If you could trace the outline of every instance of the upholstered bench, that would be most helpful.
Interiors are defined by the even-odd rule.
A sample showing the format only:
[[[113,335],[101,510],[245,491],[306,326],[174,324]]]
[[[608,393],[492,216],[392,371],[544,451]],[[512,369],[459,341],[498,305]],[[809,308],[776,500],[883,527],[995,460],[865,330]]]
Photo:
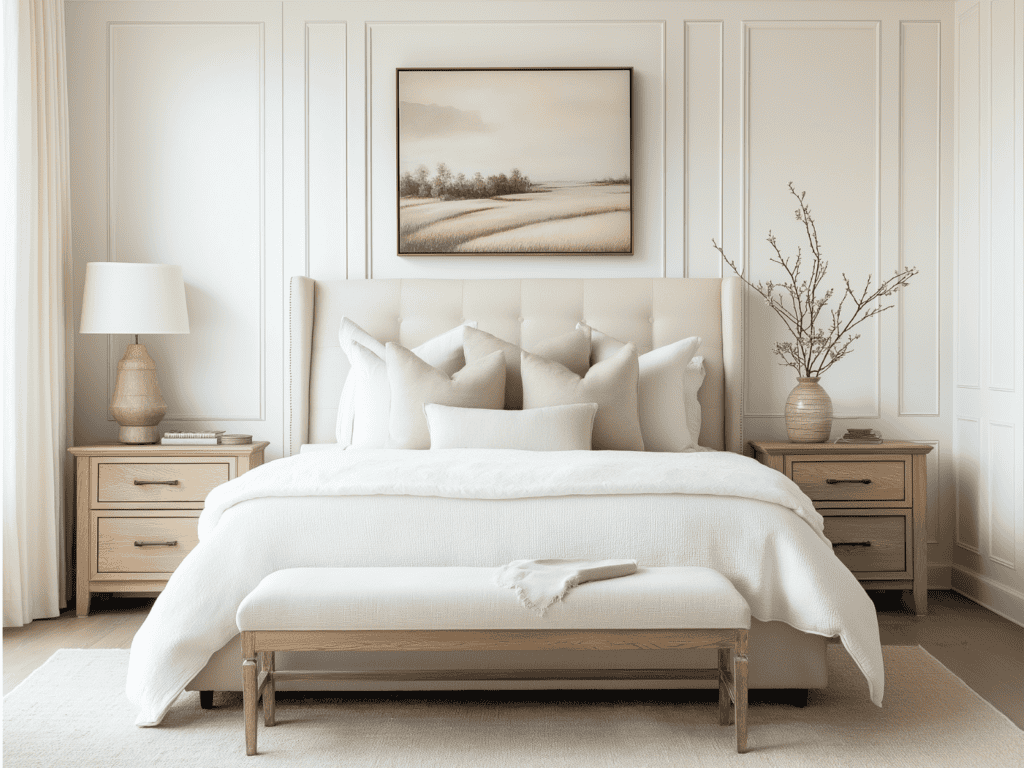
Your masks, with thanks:
[[[242,602],[236,614],[243,654],[243,696],[247,755],[257,754],[257,706],[262,696],[266,726],[275,724],[275,681],[350,679],[347,673],[276,671],[275,651],[620,650],[718,648],[719,723],[735,722],[737,752],[746,752],[747,668],[747,638],[750,625],[750,608],[728,579],[712,569],[696,567],[643,567],[630,576],[581,584],[541,616],[521,605],[513,591],[495,585],[497,569],[457,567],[368,568],[301,568],[278,571],[266,577]],[[706,676],[707,670],[601,670],[572,679],[677,679]],[[457,679],[501,679],[493,670],[467,671]],[[565,678],[530,669],[529,679]],[[257,668],[257,657],[262,656],[262,671]],[[410,679],[394,678],[383,672],[380,679]]]

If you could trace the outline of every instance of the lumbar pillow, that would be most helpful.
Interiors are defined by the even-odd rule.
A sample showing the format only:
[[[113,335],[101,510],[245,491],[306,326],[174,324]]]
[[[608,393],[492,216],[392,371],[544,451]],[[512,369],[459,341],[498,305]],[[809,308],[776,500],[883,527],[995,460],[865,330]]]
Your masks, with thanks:
[[[431,366],[407,349],[395,343],[387,343],[386,348],[387,374],[391,389],[390,426],[388,448],[428,449],[432,445],[423,405],[431,403],[469,408],[500,409],[504,403],[505,372],[503,354],[498,351],[466,366],[453,375]]]
[[[700,337],[691,337],[659,348],[640,356],[640,418],[645,451],[683,451],[697,446],[701,427],[701,410],[697,395],[705,376],[702,357],[693,357],[701,343]],[[614,356],[626,344],[592,328],[592,362],[596,363]]]
[[[379,399],[372,396],[378,395],[386,400],[383,408],[388,408],[389,392],[385,368],[372,366],[377,378],[364,379],[365,371],[358,371],[353,344],[357,343],[383,361],[385,354],[385,345],[348,318],[344,317],[339,328],[339,339],[341,348],[348,358],[352,368],[342,390],[336,427],[336,438],[339,446],[384,447],[387,437],[385,413],[385,429],[383,433],[355,425],[367,408],[365,401],[368,397],[373,398],[370,408],[382,406]],[[465,363],[462,347],[462,326],[458,326],[420,345],[412,350],[416,355],[430,364],[450,374],[460,369]],[[476,321],[464,323],[475,328]]]
[[[593,449],[644,451],[644,446],[639,419],[639,364],[635,346],[629,343],[615,356],[591,367],[585,376],[581,377],[560,364],[523,351],[521,362],[524,398],[524,409],[528,409],[575,403],[598,403],[593,432]]]
[[[523,395],[520,365],[521,347],[477,329],[466,327],[463,331],[463,344],[467,363],[481,358],[497,350],[503,351],[506,365],[506,393],[505,408],[509,410],[523,409]],[[583,326],[566,334],[542,341],[530,352],[561,364],[580,376],[585,375],[590,365],[591,348],[589,327]]]
[[[593,426],[598,407],[596,403],[554,406],[518,411],[452,407],[436,404],[426,404],[424,408],[429,428],[431,450],[459,448],[508,449],[545,451],[591,450]]]

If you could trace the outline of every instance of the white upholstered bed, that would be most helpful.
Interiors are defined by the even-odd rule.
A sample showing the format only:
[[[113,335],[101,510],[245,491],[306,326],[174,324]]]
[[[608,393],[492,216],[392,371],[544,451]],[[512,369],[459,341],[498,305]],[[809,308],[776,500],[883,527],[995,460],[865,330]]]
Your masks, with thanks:
[[[871,626],[859,646],[843,632],[866,621],[878,628],[870,601],[811,526],[779,505],[743,498],[634,490],[595,495],[536,496],[529,493],[486,499],[378,493],[371,488],[334,495],[242,494],[222,508],[229,508],[175,573],[133,645],[128,693],[142,708],[139,725],[156,724],[179,690],[241,690],[238,637],[213,644],[194,627],[172,642],[176,612],[190,611],[194,624],[219,614],[221,638],[227,640],[224,618],[266,571],[304,565],[500,565],[513,559],[536,557],[633,557],[647,565],[709,565],[729,575],[751,603],[755,617],[750,638],[750,684],[752,688],[818,689],[826,684],[825,635],[841,635],[872,684],[872,697],[880,702],[880,650],[872,647]],[[706,376],[699,395],[703,417],[699,443],[707,448],[742,453],[743,358],[741,284],[738,279],[424,280],[320,281],[293,277],[289,296],[287,393],[288,457],[299,453],[302,445],[334,443],[339,396],[349,366],[337,340],[340,320],[347,315],[376,338],[410,347],[471,319],[480,329],[529,349],[539,341],[585,323],[647,351],[695,334],[702,337]],[[280,653],[277,668],[424,669],[714,667],[714,652],[648,652],[534,657],[529,654],[356,654],[294,658]],[[450,680],[332,683],[330,688],[359,690],[578,687],[614,688],[712,686],[712,681],[468,681]],[[356,453],[334,449],[269,463],[303,473],[306,464],[321,473],[335,457]],[[260,563],[250,572],[227,542],[231,525],[250,539],[244,546]],[[274,525],[304,530],[306,535],[274,552]],[[820,600],[820,621],[795,620],[805,589],[808,605]],[[199,580],[231,571],[234,591]],[[353,459],[352,472],[373,475],[372,455]],[[640,455],[623,458],[624,471],[643,475]],[[155,668],[171,663],[178,673],[155,681]],[[723,540],[727,534],[739,542],[731,553]],[[802,572],[766,583],[791,568]]]

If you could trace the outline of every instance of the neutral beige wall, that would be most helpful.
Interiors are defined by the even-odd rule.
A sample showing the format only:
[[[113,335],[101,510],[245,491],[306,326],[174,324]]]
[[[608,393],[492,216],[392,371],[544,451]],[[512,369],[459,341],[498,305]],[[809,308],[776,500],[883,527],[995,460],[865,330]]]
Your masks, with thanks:
[[[165,427],[217,427],[271,440],[270,456],[280,455],[286,421],[282,394],[284,293],[288,276],[339,277],[714,276],[722,270],[709,241],[715,237],[755,278],[773,275],[764,238],[771,228],[788,252],[801,243],[785,183],[807,190],[834,278],[887,274],[906,263],[922,270],[897,308],[864,327],[854,353],[823,379],[837,410],[836,435],[848,425],[879,427],[887,436],[930,442],[928,524],[933,583],[948,586],[954,525],[952,447],[955,386],[953,343],[953,4],[946,2],[216,2],[68,2],[76,298],[85,261],[99,259],[149,260],[183,264],[194,331],[189,337],[144,339],[158,364],[170,415]],[[409,258],[396,255],[394,225],[394,68],[404,66],[589,66],[633,66],[637,251],[632,257],[522,258],[507,257]],[[780,332],[762,306],[751,301],[748,314],[746,431],[751,438],[783,436],[782,406],[794,379],[767,351]],[[105,415],[112,374],[126,339],[76,338],[76,440],[111,439],[115,426]]]
[[[953,446],[957,470],[957,482],[952,583],[956,589],[1024,625],[1024,0],[986,0],[957,3],[955,24],[956,44],[955,114],[956,185],[955,256],[956,308],[953,333],[956,352],[956,381]]]

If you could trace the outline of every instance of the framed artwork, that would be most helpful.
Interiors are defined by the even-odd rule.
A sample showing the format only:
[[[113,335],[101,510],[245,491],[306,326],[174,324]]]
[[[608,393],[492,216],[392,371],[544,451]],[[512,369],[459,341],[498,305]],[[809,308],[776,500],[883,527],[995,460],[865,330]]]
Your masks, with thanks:
[[[486,254],[559,255],[633,254],[632,162],[632,68],[397,69],[397,159],[398,251],[401,256]]]

